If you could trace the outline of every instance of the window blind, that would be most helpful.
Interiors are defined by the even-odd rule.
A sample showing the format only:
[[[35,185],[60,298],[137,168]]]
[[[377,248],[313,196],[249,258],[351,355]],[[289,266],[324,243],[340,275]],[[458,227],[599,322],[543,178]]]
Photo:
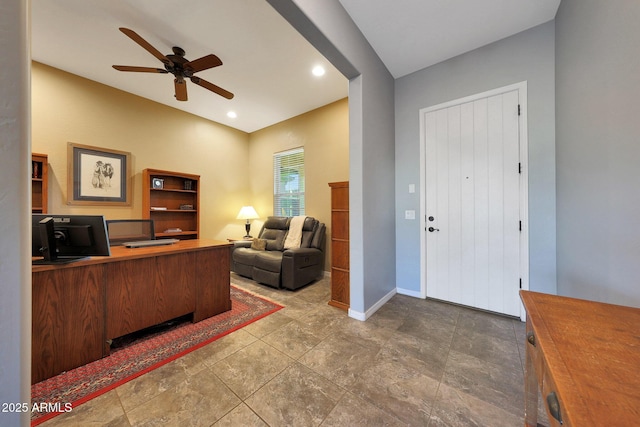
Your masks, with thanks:
[[[273,154],[274,200],[274,216],[296,216],[305,214],[305,183],[304,160],[304,148],[297,148],[292,150],[276,153]]]

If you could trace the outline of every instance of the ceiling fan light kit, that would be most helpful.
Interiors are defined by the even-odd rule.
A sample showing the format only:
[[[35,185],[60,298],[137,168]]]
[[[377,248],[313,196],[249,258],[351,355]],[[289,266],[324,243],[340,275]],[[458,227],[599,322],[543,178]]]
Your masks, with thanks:
[[[202,57],[191,62],[185,58],[185,52],[182,48],[175,46],[172,49],[172,54],[164,55],[134,31],[127,28],[120,28],[120,31],[126,35],[139,45],[146,50],[163,63],[164,69],[158,68],[133,66],[113,65],[113,68],[119,71],[132,72],[158,73],[165,74],[171,73],[174,77],[175,98],[179,101],[187,101],[188,98],[185,78],[191,79],[191,82],[217,94],[227,99],[232,99],[234,94],[206,80],[194,75],[195,73],[222,65],[222,61],[215,55],[211,54]]]

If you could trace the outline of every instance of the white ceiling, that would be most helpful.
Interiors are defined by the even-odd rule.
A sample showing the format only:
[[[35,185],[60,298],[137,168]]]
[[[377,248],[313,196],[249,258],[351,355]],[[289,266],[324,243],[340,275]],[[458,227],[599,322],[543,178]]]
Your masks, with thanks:
[[[209,119],[248,132],[254,131],[346,97],[348,93],[348,81],[265,1],[253,0],[88,0],[36,0],[32,3],[32,58],[36,61]],[[235,94],[234,98],[229,100],[187,81],[188,102],[175,101],[173,75],[123,72],[114,70],[112,64],[164,68],[160,61],[118,30],[119,26],[130,28],[165,55],[171,53],[172,45],[185,49],[187,59],[194,60],[212,52],[222,60],[223,66],[199,72],[198,76]],[[321,79],[312,75],[311,70],[317,64],[323,64],[328,71]],[[232,109],[239,116],[232,120],[225,115]]]
[[[398,78],[448,59],[554,19],[561,0],[353,0],[339,0],[394,77]]]
[[[247,132],[252,132],[346,97],[348,93],[348,83],[344,77],[263,0],[192,0],[188,2],[173,0],[37,0],[32,2],[32,57],[36,61]],[[553,19],[560,0],[344,0],[339,0],[357,24],[394,77],[402,76]],[[185,57],[191,60],[213,53],[223,61],[222,66],[202,71],[196,75],[236,94],[231,101],[191,83],[187,82],[189,101],[181,102],[174,100],[173,75],[119,72],[111,68],[113,64],[162,68],[162,63],[119,31],[119,27],[131,28],[163,54],[169,54],[173,45],[186,50]],[[311,69],[318,64],[324,65],[328,72],[321,79],[311,75]],[[238,116],[235,120],[226,116],[232,109]]]

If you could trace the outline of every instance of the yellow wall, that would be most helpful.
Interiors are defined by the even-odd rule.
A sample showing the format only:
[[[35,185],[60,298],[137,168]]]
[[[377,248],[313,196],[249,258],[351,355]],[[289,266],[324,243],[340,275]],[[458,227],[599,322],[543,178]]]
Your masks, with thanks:
[[[244,229],[235,218],[239,207],[249,201],[249,168],[246,161],[249,150],[249,134],[231,128],[38,63],[32,63],[32,152],[48,154],[49,165],[49,213],[74,213],[103,214],[107,219],[142,218],[142,169],[153,168],[201,175],[201,206],[200,217],[201,237],[220,239],[243,233]],[[127,207],[87,206],[67,206],[67,142],[130,152],[132,157],[132,205]]]
[[[327,225],[327,260],[324,268],[329,270],[330,250],[329,240],[330,236],[330,191],[328,182],[345,181],[349,179],[349,153],[348,98],[344,99],[250,134],[250,186],[253,197],[253,205],[262,219],[273,214],[273,154],[279,152],[299,147],[304,147],[305,163],[305,213],[318,219]],[[257,220],[252,229],[257,233],[255,229],[262,225]]]
[[[253,204],[261,218],[252,224],[252,234],[256,236],[264,218],[273,214],[273,153],[301,146],[305,147],[306,189],[306,213],[330,225],[330,201],[329,182],[348,180],[349,149],[348,126],[348,100],[344,99],[253,133],[249,134],[35,62],[32,69],[32,152],[48,154],[49,163],[49,213],[73,213],[102,214],[108,219],[137,218],[142,217],[142,169],[151,168],[196,174],[201,176],[201,208],[200,217],[201,237],[223,240],[244,235],[244,225],[235,218],[242,205]],[[67,142],[130,152],[132,157],[132,205],[125,207],[91,206],[67,206]]]

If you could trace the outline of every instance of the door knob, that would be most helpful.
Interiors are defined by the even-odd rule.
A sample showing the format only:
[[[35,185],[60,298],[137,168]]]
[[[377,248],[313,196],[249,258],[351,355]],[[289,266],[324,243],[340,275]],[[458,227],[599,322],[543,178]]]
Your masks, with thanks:
[[[433,227],[429,227],[428,230],[430,232],[439,231],[439,229]]]

